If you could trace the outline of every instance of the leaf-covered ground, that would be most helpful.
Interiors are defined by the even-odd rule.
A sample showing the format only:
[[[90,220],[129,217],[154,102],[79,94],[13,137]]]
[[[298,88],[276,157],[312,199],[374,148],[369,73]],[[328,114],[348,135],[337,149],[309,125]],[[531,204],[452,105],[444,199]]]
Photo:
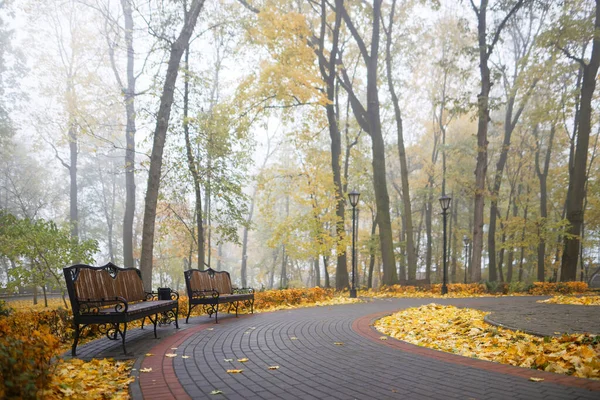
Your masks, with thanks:
[[[133,361],[115,361],[111,359],[94,359],[88,362],[77,359],[59,360],[53,367],[48,388],[40,393],[40,398],[51,400],[68,398],[73,400],[102,399],[124,400],[129,398],[128,385],[133,382],[134,378],[129,376]]]
[[[581,305],[600,306],[600,296],[572,296],[558,295],[546,300],[541,300],[537,302],[539,303],[560,304]]]
[[[463,309],[452,306],[443,306],[433,303],[419,307],[407,309],[379,320],[375,323],[376,329],[382,333],[414,344],[461,355],[517,366],[594,379],[600,379],[600,336],[580,335],[564,335],[558,338],[542,338],[489,325],[482,320],[487,313],[471,309]]]

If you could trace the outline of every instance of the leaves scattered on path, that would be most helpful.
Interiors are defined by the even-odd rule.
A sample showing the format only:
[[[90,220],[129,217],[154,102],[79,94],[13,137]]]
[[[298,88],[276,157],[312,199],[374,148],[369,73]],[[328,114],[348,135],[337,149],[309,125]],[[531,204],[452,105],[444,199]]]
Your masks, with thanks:
[[[411,308],[380,319],[374,325],[378,331],[413,344],[471,357],[512,365],[587,378],[600,379],[600,336],[580,335],[564,335],[558,338],[547,337],[543,338],[489,325],[482,320],[487,313],[476,310],[430,304],[415,308]]]

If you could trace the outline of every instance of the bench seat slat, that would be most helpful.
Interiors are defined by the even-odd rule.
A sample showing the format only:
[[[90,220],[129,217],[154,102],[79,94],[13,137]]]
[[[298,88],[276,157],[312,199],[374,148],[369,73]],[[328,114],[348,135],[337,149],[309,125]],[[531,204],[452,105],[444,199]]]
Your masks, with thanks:
[[[152,310],[165,308],[166,305],[172,308],[177,304],[177,301],[171,300],[155,300],[153,301],[136,303],[132,304],[128,304],[128,308],[127,313],[132,315]],[[114,307],[110,307],[108,308],[103,308],[98,310],[98,314],[107,315],[120,315],[124,313],[115,311]]]

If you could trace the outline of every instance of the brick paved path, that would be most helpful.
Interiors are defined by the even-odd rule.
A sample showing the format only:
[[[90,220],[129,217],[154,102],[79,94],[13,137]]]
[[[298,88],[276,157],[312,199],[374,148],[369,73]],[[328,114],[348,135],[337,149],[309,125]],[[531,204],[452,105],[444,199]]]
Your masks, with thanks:
[[[381,341],[378,334],[369,325],[374,317],[404,308],[433,302],[486,309],[508,307],[525,307],[536,299],[513,297],[509,298],[444,299],[387,299],[358,304],[328,307],[317,307],[251,315],[238,318],[224,317],[218,325],[207,323],[207,317],[194,318],[185,329],[162,340],[149,351],[155,355],[138,359],[136,367],[152,368],[152,373],[140,373],[139,386],[133,385],[132,392],[135,399],[205,399],[449,399],[600,399],[600,382],[569,377],[462,357],[415,346],[393,339]],[[242,374],[227,374],[226,369],[243,369]],[[530,382],[528,377],[544,377],[544,382]],[[177,353],[177,358],[166,358],[165,353]],[[218,395],[209,395],[215,389],[224,392]],[[249,358],[245,363],[237,362],[243,358]],[[277,371],[267,368],[277,365]]]

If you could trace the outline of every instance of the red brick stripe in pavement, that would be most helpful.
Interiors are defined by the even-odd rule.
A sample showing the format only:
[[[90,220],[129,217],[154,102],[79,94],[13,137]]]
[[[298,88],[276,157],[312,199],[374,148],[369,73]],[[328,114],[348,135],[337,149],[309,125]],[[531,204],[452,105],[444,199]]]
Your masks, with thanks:
[[[415,345],[399,340],[392,338],[384,341],[379,338],[383,335],[372,326],[374,320],[390,314],[389,312],[380,312],[358,318],[353,322],[352,329],[359,334],[364,337],[381,344],[398,350],[436,359],[455,364],[458,364],[475,368],[529,379],[530,377],[543,378],[545,382],[550,382],[563,385],[587,389],[593,391],[600,391],[600,382],[588,379],[575,377],[519,367],[466,357],[427,348]]]
[[[142,362],[141,368],[152,368],[152,371],[147,373],[140,372],[139,377],[139,382],[144,400],[191,400],[191,397],[187,394],[177,378],[173,366],[173,358],[166,357],[166,354],[175,353],[179,357],[182,355],[172,348],[176,348],[190,337],[205,329],[214,326],[214,322],[210,321],[188,329],[180,333],[167,337],[148,352],[154,355],[145,357]],[[219,318],[219,324],[225,324],[229,322],[235,320],[235,318]],[[242,318],[248,317],[244,315],[239,317]]]

